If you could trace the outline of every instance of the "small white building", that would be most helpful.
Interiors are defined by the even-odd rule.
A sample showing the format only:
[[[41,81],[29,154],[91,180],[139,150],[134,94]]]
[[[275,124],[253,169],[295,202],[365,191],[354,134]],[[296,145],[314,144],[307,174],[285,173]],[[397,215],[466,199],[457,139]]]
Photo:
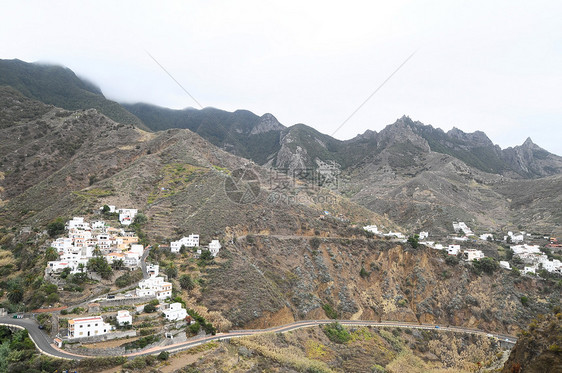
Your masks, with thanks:
[[[117,322],[120,326],[127,325],[132,325],[132,317],[129,311],[127,310],[119,310],[116,317]]]
[[[182,308],[182,304],[180,303],[172,303],[169,308],[163,311],[165,318],[169,321],[183,320],[187,316],[187,312],[186,309]]]
[[[214,258],[215,257],[216,257],[219,252],[220,248],[221,250],[221,245],[219,241],[220,240],[212,240],[208,247],[210,252]]]
[[[157,264],[147,264],[146,268],[147,272],[150,277],[154,277],[158,276],[159,272],[159,265]]]
[[[101,316],[91,316],[93,317],[76,318],[68,321],[68,338],[72,339],[93,336],[100,335],[108,333],[111,329],[111,325],[105,322]]]
[[[423,240],[427,238],[429,236],[429,232],[424,231],[420,231],[419,234],[419,240]]]
[[[179,241],[172,241],[170,244],[170,251],[173,253],[179,253],[180,250],[182,246],[189,247],[198,247],[199,245],[199,235],[193,234],[190,235],[186,237],[182,237]]]
[[[480,239],[485,241],[489,240],[493,240],[494,239],[493,234],[489,233],[485,233],[487,234],[483,234],[479,236]]]
[[[513,232],[509,231],[507,235],[508,236],[504,236],[504,241],[508,241],[508,238],[510,238],[511,242],[515,243],[519,243],[523,241],[525,236],[525,233],[523,232],[518,233],[520,234],[514,234]]]
[[[119,220],[122,225],[129,225],[133,223],[134,221],[135,216],[137,215],[138,211],[137,209],[120,209],[118,210],[119,214]]]
[[[468,261],[479,260],[485,257],[483,252],[479,250],[473,249],[465,249],[463,253],[464,258]]]
[[[106,223],[102,221],[93,221],[91,225],[92,229],[99,230],[100,230],[104,231],[106,227]]]
[[[390,237],[394,237],[398,239],[404,239],[405,237],[404,233],[398,232],[389,231],[388,233],[384,234],[383,235],[383,236]]]
[[[90,227],[89,223],[85,222],[83,217],[73,217],[73,219],[68,221],[65,226],[65,229],[69,230],[74,228],[77,229],[85,230],[90,229]]]
[[[150,277],[146,279],[140,281],[136,290],[136,295],[140,297],[151,296],[155,296],[157,299],[162,300],[171,297],[172,287],[172,283],[164,281],[164,277],[157,276],[155,277]]]
[[[462,230],[465,236],[470,236],[474,235],[471,229],[463,222],[453,222],[453,227],[455,232],[458,233]]]
[[[510,265],[508,261],[501,261],[499,262],[500,268],[502,268],[506,269],[511,270],[511,269]]]
[[[536,267],[534,266],[525,266],[523,270],[524,275],[525,274],[529,273],[536,274]]]
[[[457,256],[460,251],[460,245],[449,245],[447,249],[448,256],[449,255],[453,255]]]
[[[372,233],[377,234],[379,233],[378,228],[376,225],[368,225],[363,227],[363,229],[367,231]]]

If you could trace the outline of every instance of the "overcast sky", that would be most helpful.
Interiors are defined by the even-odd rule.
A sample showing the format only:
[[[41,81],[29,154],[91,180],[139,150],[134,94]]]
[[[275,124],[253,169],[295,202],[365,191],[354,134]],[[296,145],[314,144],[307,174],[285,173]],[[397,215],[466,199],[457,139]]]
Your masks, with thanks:
[[[260,115],[270,111],[285,126],[303,122],[330,136],[414,51],[415,55],[334,135],[339,139],[348,139],[369,129],[378,131],[405,114],[416,120],[447,130],[454,126],[468,132],[482,130],[503,148],[520,144],[528,137],[549,151],[562,155],[562,1],[340,1],[257,1],[106,1],[3,1],[0,12],[0,58],[61,64],[98,85],[107,97],[122,102],[145,102],[172,108],[198,107],[196,103],[148,56],[147,51],[163,66],[203,105],[227,110],[248,109]]]

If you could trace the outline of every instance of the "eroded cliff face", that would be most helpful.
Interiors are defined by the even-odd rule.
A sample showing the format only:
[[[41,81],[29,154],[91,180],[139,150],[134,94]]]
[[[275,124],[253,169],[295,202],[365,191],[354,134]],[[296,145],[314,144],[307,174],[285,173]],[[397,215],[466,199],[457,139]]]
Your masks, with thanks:
[[[517,342],[503,368],[502,373],[537,373],[542,372],[557,373],[562,372],[562,313],[552,314],[540,315],[528,325],[527,329],[522,332]],[[556,311],[560,311],[559,307]]]
[[[273,326],[295,319],[326,318],[325,308],[333,309],[340,318],[372,320],[394,320],[455,325],[515,333],[536,314],[546,311],[552,305],[560,302],[559,290],[538,279],[515,277],[507,271],[498,271],[491,275],[474,275],[470,263],[446,264],[443,252],[427,248],[412,249],[400,243],[360,238],[320,238],[319,242],[303,236],[253,236],[251,244],[241,239],[236,246],[230,246],[224,260],[206,274],[207,284],[201,301],[211,308],[217,307],[236,327],[253,326]],[[520,300],[523,295],[533,298],[530,306],[523,306]]]

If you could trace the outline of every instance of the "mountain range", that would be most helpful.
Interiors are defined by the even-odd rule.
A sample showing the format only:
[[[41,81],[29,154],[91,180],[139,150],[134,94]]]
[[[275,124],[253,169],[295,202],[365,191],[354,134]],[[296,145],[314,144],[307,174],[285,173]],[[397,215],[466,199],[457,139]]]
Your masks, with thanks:
[[[141,234],[154,245],[151,251],[165,273],[172,267],[177,275],[169,278],[176,292],[219,325],[248,328],[263,328],[303,319],[336,318],[372,320],[392,320],[465,326],[514,334],[534,317],[560,304],[560,286],[555,281],[492,268],[488,271],[428,247],[373,237],[360,227],[373,223],[384,231],[397,230],[410,234],[429,229],[431,239],[446,241],[454,221],[464,221],[478,233],[491,232],[501,235],[508,230],[524,229],[538,236],[562,234],[562,158],[543,150],[529,139],[519,147],[503,149],[493,144],[483,132],[465,133],[458,129],[445,132],[403,116],[379,132],[368,131],[347,141],[338,140],[301,123],[286,128],[271,113],[259,116],[244,110],[228,112],[212,108],[173,110],[145,104],[121,104],[105,99],[101,90],[62,67],[29,64],[17,61],[0,61],[0,271],[2,275],[0,301],[12,307],[3,290],[20,283],[25,305],[36,301],[35,279],[42,279],[46,263],[45,250],[50,240],[44,228],[53,221],[79,216],[98,217],[100,205],[136,208],[146,217]],[[203,245],[216,238],[223,244],[219,255],[211,264],[200,263],[187,254],[172,254],[155,246],[191,233],[200,233]],[[113,279],[87,282],[80,293],[64,289],[59,292],[61,304],[77,304],[117,289]],[[480,249],[493,261],[510,259],[509,249],[493,241],[464,242],[462,247]],[[240,178],[253,176],[251,192],[237,189]],[[193,289],[183,289],[178,281],[181,274],[193,277]]]
[[[561,233],[562,213],[556,207],[560,202],[560,193],[556,193],[562,186],[562,158],[543,149],[528,139],[520,146],[504,149],[495,144],[482,132],[466,133],[456,128],[446,132],[403,116],[379,132],[369,130],[349,140],[338,140],[304,124],[284,126],[271,114],[258,115],[246,110],[229,112],[213,108],[174,110],[141,103],[121,105],[106,99],[99,88],[79,78],[70,70],[62,67],[31,64],[16,60],[0,61],[0,85],[7,85],[29,98],[70,110],[95,108],[118,123],[133,124],[138,128],[155,132],[173,129],[187,129],[227,152],[253,161],[257,164],[291,174],[306,174],[309,182],[325,167],[335,167],[338,180],[334,192],[391,219],[410,230],[426,229],[442,233],[449,231],[451,220],[462,220],[471,223],[476,230],[492,231],[522,228],[552,234]]]

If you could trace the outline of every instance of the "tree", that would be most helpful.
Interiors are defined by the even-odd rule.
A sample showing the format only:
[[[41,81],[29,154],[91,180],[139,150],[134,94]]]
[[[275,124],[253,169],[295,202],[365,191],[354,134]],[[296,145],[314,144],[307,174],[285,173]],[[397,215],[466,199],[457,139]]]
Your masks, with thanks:
[[[452,255],[448,255],[446,259],[445,258],[445,263],[448,265],[453,266],[458,264],[459,263],[459,259],[456,256]]]
[[[146,216],[142,213],[137,213],[134,219],[134,224],[137,225],[141,225],[147,222],[148,220]]]
[[[410,236],[407,241],[412,247],[412,248],[417,249],[419,245],[419,236],[417,235],[413,235],[415,236]]]
[[[168,266],[165,271],[165,272],[169,279],[177,277],[178,272],[177,267],[172,264],[173,265]]]
[[[310,239],[310,245],[313,250],[317,250],[319,247],[321,243],[320,239],[318,237],[314,237]]]
[[[49,235],[49,236],[54,237],[65,232],[65,225],[63,219],[59,217],[47,225],[47,231]]]
[[[88,260],[87,266],[88,270],[98,273],[103,279],[109,279],[112,274],[112,270],[111,266],[107,262],[106,258],[100,255],[98,255]]]
[[[114,270],[119,270],[123,268],[124,268],[124,263],[123,259],[117,259],[119,260],[114,260],[111,265]]]
[[[209,261],[213,260],[213,257],[210,251],[208,250],[203,250],[200,256],[200,259],[203,261]]]
[[[360,275],[362,278],[366,278],[369,277],[369,272],[363,267],[361,267],[360,274]]]
[[[180,283],[181,288],[187,290],[192,290],[195,286],[195,284],[192,279],[190,275],[186,274],[185,274],[181,276],[179,281]]]
[[[50,247],[46,249],[45,256],[47,262],[51,261],[55,261],[59,259],[59,256],[55,248],[51,247]]]
[[[12,304],[16,304],[21,302],[23,299],[23,291],[19,288],[14,288],[16,289],[12,289],[7,295],[8,299]]]
[[[495,271],[499,269],[499,265],[497,261],[492,258],[486,257],[479,260],[474,260],[472,264],[473,264],[473,267],[477,273],[483,272],[489,275],[493,274]]]
[[[108,214],[110,212],[110,208],[107,204],[103,206],[102,209],[102,213],[104,214]]]
[[[151,313],[156,312],[156,305],[149,303],[144,306],[144,312],[147,313]]]

